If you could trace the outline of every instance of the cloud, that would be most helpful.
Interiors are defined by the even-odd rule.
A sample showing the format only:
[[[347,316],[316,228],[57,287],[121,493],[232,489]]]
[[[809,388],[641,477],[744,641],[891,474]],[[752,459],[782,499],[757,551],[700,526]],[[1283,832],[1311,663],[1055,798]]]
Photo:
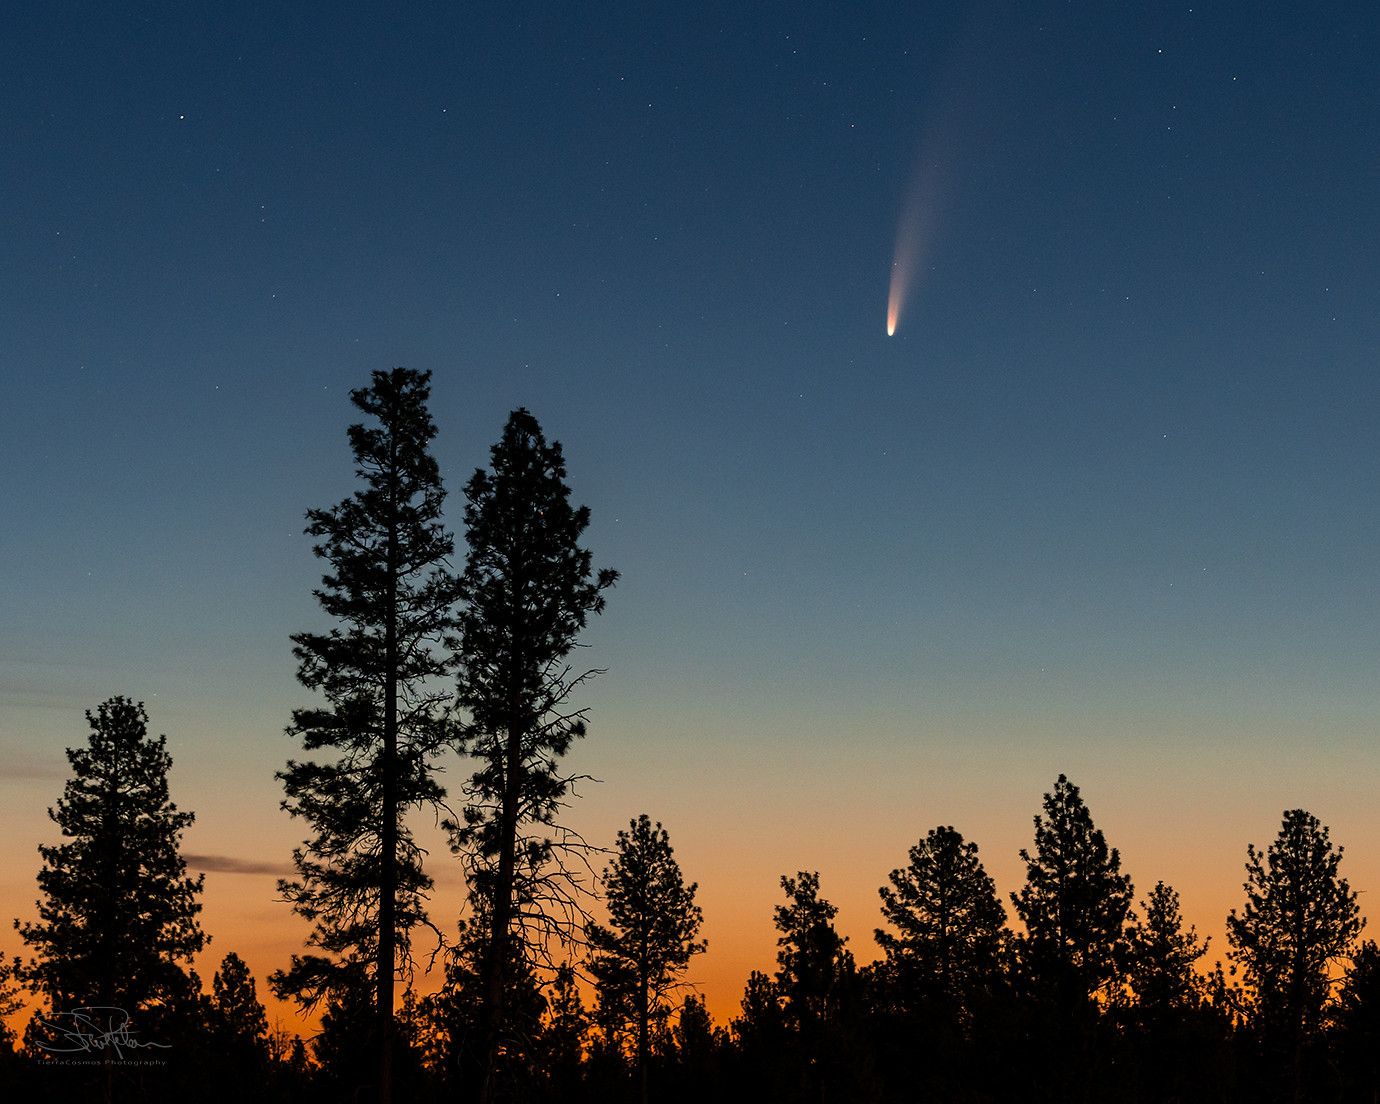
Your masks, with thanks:
[[[10,752],[7,748],[0,747],[0,781],[11,780],[40,780],[63,779],[69,776],[70,770],[66,761]]]
[[[187,866],[197,871],[237,874],[263,875],[268,874],[284,876],[295,873],[295,868],[289,863],[278,863],[239,859],[220,855],[185,855]]]

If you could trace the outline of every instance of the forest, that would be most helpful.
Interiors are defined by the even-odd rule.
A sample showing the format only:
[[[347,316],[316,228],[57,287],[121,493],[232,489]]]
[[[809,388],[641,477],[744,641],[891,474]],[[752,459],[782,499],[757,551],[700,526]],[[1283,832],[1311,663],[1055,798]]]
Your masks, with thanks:
[[[489,460],[464,486],[464,566],[456,572],[429,407],[429,374],[397,368],[350,395],[363,420],[347,429],[358,490],[334,506],[307,511],[307,531],[327,569],[314,593],[330,627],[293,636],[299,681],[316,704],[293,711],[288,727],[302,753],[278,771],[283,810],[307,827],[279,896],[307,926],[305,949],[263,984],[320,1019],[309,1039],[270,1030],[258,983],[236,953],[225,953],[207,986],[190,965],[208,942],[199,920],[204,875],[190,876],[179,847],[193,816],[171,800],[166,737],[152,735],[143,703],[116,695],[87,712],[88,738],[67,750],[70,775],[50,814],[63,842],[40,847],[37,920],[13,925],[23,950],[0,963],[0,1084],[8,1100],[620,1102],[727,1100],[790,1104],[929,1101],[1380,1101],[1380,958],[1327,827],[1305,809],[1285,810],[1276,839],[1246,848],[1242,905],[1228,916],[1225,960],[1214,963],[1165,882],[1138,893],[1073,782],[1060,774],[1038,808],[1022,886],[1003,903],[972,842],[951,825],[930,827],[880,889],[876,952],[848,946],[817,872],[783,873],[775,916],[778,956],[748,977],[736,1017],[715,1024],[691,981],[704,917],[663,825],[642,813],[611,841],[586,841],[567,822],[575,775],[564,758],[587,728],[578,690],[599,672],[575,664],[580,635],[619,579],[580,544],[590,511],[572,503],[562,451],[526,409],[514,410]],[[437,816],[467,876],[468,906],[460,921],[430,915],[429,857],[409,827],[418,812]],[[422,994],[417,936],[444,931],[441,988]],[[458,751],[474,770],[454,793],[443,789],[435,764]]]

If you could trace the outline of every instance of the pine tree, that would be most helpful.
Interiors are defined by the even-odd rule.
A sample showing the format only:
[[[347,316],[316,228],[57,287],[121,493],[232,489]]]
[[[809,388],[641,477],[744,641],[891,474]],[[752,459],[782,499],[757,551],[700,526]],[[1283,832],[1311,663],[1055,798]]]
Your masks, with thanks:
[[[978,857],[978,845],[966,842],[954,828],[941,826],[931,830],[909,853],[910,865],[890,873],[891,886],[880,888],[883,916],[900,934],[879,929],[874,936],[886,955],[888,974],[893,978],[903,1005],[917,1000],[941,1002],[962,1020],[970,1016],[975,998],[991,986],[1001,969],[1000,957],[1005,931],[1005,912],[997,897],[994,884]]]
[[[1357,947],[1337,998],[1331,1043],[1334,1063],[1346,1094],[1344,1099],[1371,1102],[1380,1101],[1380,948],[1374,940],[1366,940]]]
[[[1344,848],[1331,845],[1328,829],[1304,809],[1286,811],[1279,834],[1264,854],[1248,844],[1246,902],[1242,915],[1232,910],[1227,922],[1231,958],[1244,969],[1251,1020],[1267,1053],[1279,1057],[1296,1099],[1301,1099],[1313,1077],[1310,1064],[1331,989],[1330,967],[1348,956],[1364,925],[1355,893],[1339,870]]]
[[[1114,998],[1114,1017],[1120,1029],[1111,1045],[1126,1058],[1120,1064],[1135,1075],[1146,1098],[1154,1100],[1185,1099],[1196,1093],[1205,1100],[1226,1089],[1218,1084],[1230,1062],[1224,1061],[1227,1024],[1212,1006],[1211,993],[1226,981],[1201,975],[1195,966],[1207,951],[1207,943],[1182,918],[1179,895],[1162,880],[1141,903],[1142,913],[1127,931],[1126,988]]]
[[[91,727],[87,747],[66,750],[73,775],[50,816],[68,842],[38,848],[45,863],[36,880],[44,898],[38,904],[39,922],[15,926],[36,955],[22,970],[27,985],[44,996],[51,1013],[67,1013],[78,1007],[107,1006],[130,1014],[184,995],[190,984],[182,965],[208,942],[197,921],[204,875],[189,879],[180,849],[182,833],[194,821],[193,813],[179,811],[169,798],[168,773],[172,764],[164,736],[150,739],[143,705],[117,695],[85,715]]]
[[[455,669],[451,643],[459,585],[447,566],[454,540],[440,521],[444,492],[437,462],[428,449],[436,430],[427,407],[430,374],[400,368],[373,374],[371,387],[351,392],[351,402],[376,425],[352,424],[347,432],[362,488],[333,508],[308,511],[308,533],[319,540],[313,551],[331,565],[315,594],[324,611],[339,623],[327,632],[294,635],[299,682],[326,697],[325,707],[294,710],[289,734],[301,737],[304,751],[334,751],[332,762],[291,761],[278,776],[285,786],[284,809],[311,822],[316,836],[293,852],[299,878],[280,882],[280,890],[298,913],[316,925],[307,943],[326,953],[294,956],[291,969],[270,978],[274,990],[309,1007],[328,997],[353,1019],[359,1014],[360,998],[343,990],[363,981],[371,990],[380,1100],[390,1099],[395,979],[411,977],[411,932],[426,922],[425,903],[433,881],[422,869],[422,853],[403,819],[409,810],[434,806],[445,795],[433,776],[434,760],[453,735],[449,711],[452,695],[440,680]]]
[[[1206,984],[1194,965],[1207,952],[1207,941],[1200,941],[1193,926],[1184,931],[1178,893],[1161,880],[1143,903],[1144,914],[1128,931],[1128,983],[1136,1005],[1138,1018],[1143,1022],[1162,1022],[1199,1005]]]
[[[820,883],[818,872],[801,872],[794,878],[780,878],[788,903],[775,909],[778,944],[776,984],[783,999],[783,1016],[787,1033],[786,1069],[796,1091],[808,1099],[828,1099],[835,1092],[848,1091],[864,1098],[863,1075],[866,1066],[864,1041],[859,1034],[859,974],[852,954],[833,924],[838,908],[819,895]]]
[[[23,1006],[19,981],[23,974],[23,964],[17,957],[9,963],[0,957],[0,1062],[7,1061],[16,1037],[7,1019]]]
[[[568,963],[562,963],[551,982],[542,1026],[537,1064],[544,1077],[546,1099],[556,1104],[580,1099],[585,1070],[585,1053],[589,1022],[574,968]]]
[[[236,953],[229,952],[212,978],[212,1023],[221,1046],[242,1058],[243,1062],[260,1061],[267,1056],[268,1023],[265,1008],[258,999],[256,983],[246,964]]]
[[[839,935],[832,923],[838,911],[836,906],[819,896],[819,873],[802,871],[794,879],[782,875],[781,886],[787,897],[788,905],[775,907],[775,926],[779,932],[776,981],[784,1000],[786,1019],[808,1045],[820,1037],[826,1026],[837,1019],[843,987],[855,970],[852,954],[846,948],[847,938]]]
[[[466,787],[467,802],[462,822],[447,821],[455,850],[466,857],[474,912],[490,929],[483,968],[487,1026],[487,1068],[481,1100],[493,1100],[508,1027],[505,973],[516,956],[542,955],[551,940],[570,935],[582,912],[572,893],[574,874],[564,861],[579,841],[555,822],[575,780],[558,767],[573,741],[585,734],[584,712],[569,705],[572,693],[593,671],[574,677],[566,661],[590,615],[600,613],[618,573],[606,568],[591,578],[591,553],[577,543],[589,522],[588,507],[572,507],[561,446],[546,440],[536,419],[523,408],[511,413],[500,441],[491,451],[491,473],[478,469],[466,487],[468,558],[461,585],[463,599],[459,701],[470,717],[466,732],[466,749],[480,764]]]
[[[694,901],[697,885],[685,885],[666,830],[643,814],[630,822],[628,831],[618,831],[615,858],[604,871],[601,880],[610,925],[587,924],[586,935],[592,952],[587,965],[597,984],[601,1009],[613,1019],[630,1023],[634,1030],[634,1060],[641,1099],[646,1103],[652,1027],[663,1023],[670,1006],[668,1000],[693,955],[704,951],[706,943],[695,941],[703,916]]]
[[[1019,855],[1026,865],[1026,885],[1011,899],[1026,932],[1015,944],[1018,986],[1024,997],[1025,1029],[1036,1081],[1053,1101],[1093,1100],[1115,1096],[1113,1053],[1103,1012],[1124,986],[1125,930],[1133,897],[1132,881],[1120,873],[1120,855],[1106,844],[1076,786],[1060,775],[1052,792],[1044,794],[1043,815],[1035,816],[1035,853],[1023,849]]]
[[[1024,964],[1038,986],[1054,992],[1061,1007],[1071,1014],[1095,994],[1109,992],[1118,974],[1119,960],[1125,947],[1125,927],[1133,897],[1132,881],[1120,873],[1119,851],[1107,847],[1102,831],[1096,829],[1077,788],[1061,773],[1052,792],[1044,795],[1044,816],[1035,816],[1035,855],[1022,848],[1020,857],[1027,867],[1026,885],[1011,900],[1027,932],[1021,947]]]
[[[234,951],[225,955],[213,976],[210,997],[202,999],[203,1036],[199,1041],[204,1054],[195,1062],[201,1093],[208,1101],[247,1100],[266,1091],[271,1077],[269,1032],[266,1011],[258,996],[256,982],[243,960]],[[279,1046],[280,1051],[287,1049],[284,1039]]]
[[[772,976],[754,969],[748,977],[740,1003],[741,1014],[730,1021],[729,1029],[732,1045],[727,1054],[730,1067],[729,1081],[739,1087],[737,1098],[745,1100],[771,1100],[779,1098],[782,1086],[788,1074],[787,1053],[792,1040],[786,1023],[781,990]]]

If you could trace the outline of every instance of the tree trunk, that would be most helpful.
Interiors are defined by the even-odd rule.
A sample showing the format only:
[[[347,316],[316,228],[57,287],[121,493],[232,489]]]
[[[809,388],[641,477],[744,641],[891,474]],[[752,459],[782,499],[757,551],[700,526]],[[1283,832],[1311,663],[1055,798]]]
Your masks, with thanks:
[[[396,899],[398,824],[398,611],[397,607],[398,563],[397,491],[394,487],[387,550],[388,595],[385,615],[384,702],[381,801],[379,936],[376,966],[376,1018],[379,1034],[379,1080],[378,1099],[381,1104],[391,1104],[393,1047],[394,1043],[394,983],[396,948]]]
[[[521,790],[523,727],[516,721],[520,706],[514,701],[507,737],[503,808],[501,814],[499,868],[494,900],[491,904],[493,912],[488,956],[486,1046],[486,1065],[479,1104],[492,1104],[496,1097],[499,1066],[506,1026],[505,991],[505,973],[508,960],[515,872],[516,833]]]
[[[649,1012],[648,984],[644,973],[640,978],[638,1012],[637,1060],[641,1104],[648,1104],[649,1093],[648,1088]]]

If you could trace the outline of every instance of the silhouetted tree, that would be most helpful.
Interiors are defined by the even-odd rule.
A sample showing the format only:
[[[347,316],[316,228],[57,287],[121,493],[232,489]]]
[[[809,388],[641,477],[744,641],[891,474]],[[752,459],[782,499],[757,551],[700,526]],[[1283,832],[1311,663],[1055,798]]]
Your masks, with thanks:
[[[853,970],[852,955],[845,948],[846,938],[839,935],[833,924],[838,908],[819,896],[819,873],[802,871],[794,878],[782,876],[781,885],[789,903],[775,908],[775,925],[779,931],[776,981],[783,997],[787,1022],[797,1029],[809,1033],[834,1015],[837,1008],[841,978]]]
[[[685,997],[672,1028],[673,1042],[681,1063],[686,1068],[701,1069],[708,1066],[723,1037],[721,1030],[716,1028],[703,1000],[691,994]]]
[[[23,974],[23,964],[17,956],[9,963],[0,957],[0,1045],[8,1045],[14,1041],[14,1034],[7,1021],[9,1017],[19,1010],[23,1005],[19,980]]]
[[[584,1071],[585,1046],[590,1022],[583,1002],[573,966],[562,962],[550,984],[538,1056],[540,1066],[545,1078],[544,1098],[557,1104],[578,1100],[581,1094]]]
[[[476,1099],[489,1075],[487,1039],[488,1012],[485,967],[490,929],[485,917],[480,915],[460,924],[459,936],[446,953],[446,980],[442,989],[421,1001],[423,1049],[427,1062],[439,1080],[444,1099]],[[540,1066],[542,1021],[547,1005],[528,962],[512,947],[513,955],[503,972],[508,1029],[496,1069],[516,1101],[531,1097],[543,1071]]]
[[[1027,1034],[1033,1045],[1031,1060],[1046,1067],[1035,1080],[1052,1099],[1095,1099],[1112,1091],[1103,1079],[1109,1050],[1099,1038],[1101,1004],[1120,987],[1119,971],[1125,950],[1125,926],[1133,897],[1131,880],[1121,874],[1119,852],[1109,848],[1076,787],[1060,774],[1052,792],[1044,794],[1043,815],[1035,816],[1035,853],[1023,849],[1019,856],[1026,865],[1026,884],[1011,900],[1026,930],[1015,946],[1030,1018]]]
[[[492,473],[478,469],[466,487],[469,554],[462,581],[459,701],[471,717],[465,733],[467,749],[481,764],[467,785],[463,823],[447,822],[455,848],[468,858],[472,903],[490,927],[483,967],[487,1030],[487,1072],[480,1100],[492,1101],[500,1056],[508,1040],[505,972],[518,957],[542,953],[552,938],[563,938],[582,915],[571,893],[573,874],[565,867],[566,852],[580,841],[555,824],[573,782],[557,765],[573,740],[585,734],[584,712],[568,705],[573,690],[594,671],[572,678],[566,659],[591,614],[599,614],[618,573],[607,569],[591,576],[591,554],[577,543],[589,522],[589,508],[571,506],[561,445],[547,442],[535,418],[523,408],[511,413],[500,442],[491,449]]]
[[[131,1014],[188,990],[190,982],[182,966],[208,942],[197,921],[204,875],[189,879],[180,849],[182,833],[195,820],[192,812],[181,812],[169,798],[168,773],[172,764],[164,736],[149,739],[144,706],[117,695],[85,715],[91,727],[87,747],[66,749],[73,775],[50,815],[68,842],[38,848],[45,863],[36,880],[44,898],[38,903],[39,922],[15,926],[38,955],[21,969],[28,987],[43,994],[52,1013],[62,1014],[80,1006],[113,1006]]]
[[[974,1044],[990,1034],[993,1005],[1005,989],[1004,950],[1009,942],[1004,912],[976,848],[951,827],[936,827],[909,850],[910,864],[889,874],[890,885],[880,888],[883,917],[895,930],[877,929],[874,935],[886,958],[861,971],[868,1018],[867,1035],[881,1079],[922,1099],[964,1100],[985,1090],[979,1086],[988,1071],[973,1057]]]
[[[247,966],[237,954],[230,952],[225,955],[212,980],[212,1022],[218,1047],[233,1056],[237,1065],[260,1064],[267,1056],[268,1023],[265,1008],[258,999],[256,983]]]
[[[312,1055],[319,1067],[319,1079],[331,1099],[368,1099],[367,1090],[377,1090],[378,1065],[378,1028],[373,988],[370,984],[363,963],[355,962],[340,967],[356,974],[355,984],[345,984],[342,977],[323,995],[319,1029],[310,1042]]]
[[[989,988],[1001,972],[1000,956],[1005,932],[1005,912],[996,895],[995,886],[978,857],[978,845],[966,842],[954,828],[941,826],[929,831],[927,837],[909,850],[910,865],[890,873],[891,886],[880,888],[883,916],[897,931],[897,935],[878,928],[874,937],[885,953],[887,968],[904,1006],[918,1001],[942,1003],[957,1019],[969,1019],[975,997]]]
[[[1380,947],[1372,940],[1365,940],[1357,949],[1338,995],[1333,1018],[1333,1058],[1341,1085],[1342,1099],[1349,1104],[1374,1104],[1380,1100]]]
[[[733,1083],[739,1086],[739,1098],[745,1100],[773,1100],[778,1098],[780,1083],[785,1074],[786,1051],[790,1042],[780,987],[771,976],[761,971],[752,970],[740,1002],[741,1015],[731,1021]]]
[[[1200,941],[1192,925],[1184,932],[1178,893],[1161,880],[1143,903],[1144,914],[1127,931],[1128,955],[1127,981],[1140,1018],[1171,1018],[1186,1009],[1196,1007],[1203,995],[1203,981],[1194,964],[1207,952],[1207,941]]]
[[[855,961],[832,923],[838,908],[819,895],[819,873],[800,871],[795,878],[783,877],[780,882],[788,903],[775,909],[775,925],[779,931],[776,982],[782,996],[785,1025],[792,1034],[801,1092],[810,1099],[826,1096],[846,1084],[857,1085],[855,1018],[858,1002],[858,977]]]
[[[1141,905],[1143,912],[1127,931],[1126,989],[1114,1004],[1124,1033],[1119,1043],[1134,1061],[1137,1079],[1152,1100],[1220,1099],[1223,1092],[1218,1069],[1227,1038],[1224,1021],[1209,1004],[1210,980],[1197,972],[1196,965],[1208,948],[1191,925],[1185,931],[1177,892],[1161,880]]]
[[[1060,993],[1062,1003],[1080,1003],[1109,987],[1118,974],[1118,959],[1125,946],[1125,925],[1133,898],[1132,881],[1120,873],[1119,851],[1107,847],[1102,831],[1097,830],[1077,788],[1061,773],[1052,792],[1044,795],[1044,815],[1035,816],[1035,855],[1022,848],[1019,856],[1026,865],[1026,884],[1011,900],[1027,932],[1021,948],[1024,963],[1039,983]]]
[[[706,943],[695,941],[703,916],[694,902],[697,884],[685,885],[666,830],[643,813],[617,834],[615,859],[604,869],[601,881],[610,927],[591,922],[585,929],[591,952],[587,965],[597,984],[601,1006],[634,1028],[634,1060],[641,1099],[646,1104],[652,1021],[661,1022],[669,1008],[668,999],[693,955],[704,951]]]
[[[447,567],[454,540],[440,521],[444,492],[437,462],[428,450],[436,429],[427,408],[430,374],[400,368],[373,374],[371,387],[350,392],[352,404],[376,424],[351,424],[348,436],[362,488],[331,509],[309,511],[307,533],[320,540],[313,551],[331,565],[315,594],[324,611],[339,623],[327,632],[294,635],[299,682],[326,697],[325,707],[295,710],[288,732],[301,737],[304,751],[335,751],[333,762],[291,761],[278,776],[285,786],[284,810],[311,823],[316,835],[293,852],[299,878],[280,882],[280,890],[298,913],[316,925],[307,943],[326,953],[293,957],[291,968],[270,978],[275,991],[310,1007],[328,995],[336,1001],[336,1019],[362,1016],[356,994],[345,997],[343,987],[363,983],[371,988],[379,1099],[390,1100],[396,977],[411,975],[411,931],[426,922],[425,903],[432,881],[422,870],[422,853],[403,820],[408,810],[438,803],[444,794],[433,777],[433,758],[453,736],[448,709],[452,694],[436,680],[455,669],[451,645],[459,583]]]
[[[22,1007],[21,986],[17,983],[22,970],[22,964],[18,958],[9,963],[0,957],[0,1089],[9,1094],[17,1094],[23,1090],[14,1049],[16,1035],[6,1020]],[[12,1095],[13,1099],[19,1099],[19,1095]]]
[[[1347,956],[1363,926],[1356,895],[1338,872],[1344,849],[1331,845],[1328,829],[1308,812],[1298,809],[1285,812],[1279,835],[1263,854],[1248,844],[1246,902],[1242,915],[1233,909],[1227,921],[1230,955],[1244,970],[1251,1022],[1258,1032],[1266,1054],[1284,1059],[1294,1100],[1303,1100],[1315,1078],[1311,1061],[1331,988],[1330,967]]]

